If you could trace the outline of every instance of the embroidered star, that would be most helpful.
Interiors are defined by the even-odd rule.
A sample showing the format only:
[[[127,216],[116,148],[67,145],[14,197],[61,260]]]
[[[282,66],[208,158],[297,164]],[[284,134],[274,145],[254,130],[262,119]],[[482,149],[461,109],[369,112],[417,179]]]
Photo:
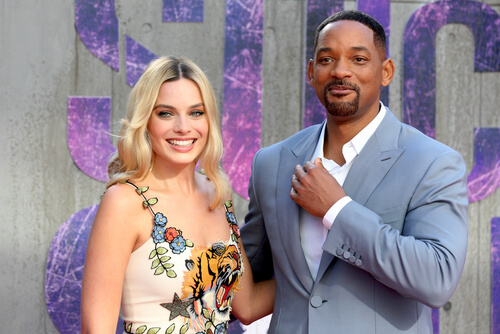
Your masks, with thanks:
[[[171,311],[169,321],[175,318],[179,315],[188,318],[190,317],[189,311],[188,313],[187,308],[191,303],[191,301],[182,301],[177,294],[178,293],[174,293],[174,299],[172,303],[165,303],[159,304],[163,307]]]

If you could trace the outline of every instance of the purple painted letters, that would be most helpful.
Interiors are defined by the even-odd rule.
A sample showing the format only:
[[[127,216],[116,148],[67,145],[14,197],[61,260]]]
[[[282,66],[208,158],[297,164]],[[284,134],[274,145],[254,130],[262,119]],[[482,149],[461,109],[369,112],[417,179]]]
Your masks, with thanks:
[[[107,182],[107,166],[110,156],[116,151],[110,140],[109,135],[110,130],[109,127],[111,99],[108,97],[68,97],[68,128],[67,135],[69,149],[72,157],[77,166],[86,174],[93,178],[103,182]]]
[[[92,54],[103,61],[114,70],[119,71],[119,44],[118,21],[115,12],[114,0],[95,0],[91,1],[79,0],[75,0],[75,22],[78,33],[82,41]]]
[[[461,1],[440,1],[423,6],[412,15],[407,24],[404,35],[403,68],[403,104],[402,117],[404,121],[420,130],[431,137],[435,138],[435,91],[436,87],[435,76],[435,40],[437,32],[442,26],[451,23],[461,23],[467,25],[472,31],[475,41],[475,70],[479,72],[500,71],[500,16],[489,6],[480,2],[459,0]]]
[[[246,0],[244,1],[226,1],[225,50],[224,65],[223,100],[222,133],[224,141],[224,149],[223,166],[231,181],[234,192],[247,199],[248,183],[253,157],[261,145],[261,111],[262,79],[261,75],[262,61],[263,19],[263,0],[252,1]]]
[[[151,52],[134,40],[127,35],[126,36],[126,75],[127,85],[134,86],[137,81],[140,77],[148,65],[153,59],[157,58],[156,55]]]
[[[203,22],[204,0],[163,0],[163,22]]]

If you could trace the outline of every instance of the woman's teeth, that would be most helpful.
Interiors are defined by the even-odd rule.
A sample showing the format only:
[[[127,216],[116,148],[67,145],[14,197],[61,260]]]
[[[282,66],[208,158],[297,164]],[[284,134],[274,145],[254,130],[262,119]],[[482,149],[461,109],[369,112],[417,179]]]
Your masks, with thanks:
[[[192,145],[194,143],[194,139],[190,139],[192,140],[167,140],[169,143],[176,146],[185,147]]]

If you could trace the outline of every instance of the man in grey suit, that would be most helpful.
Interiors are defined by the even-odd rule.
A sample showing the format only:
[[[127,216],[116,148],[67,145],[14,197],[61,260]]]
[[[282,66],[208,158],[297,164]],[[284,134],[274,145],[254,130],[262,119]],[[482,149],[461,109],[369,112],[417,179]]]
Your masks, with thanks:
[[[462,157],[455,151],[397,120],[390,110],[379,101],[380,87],[390,84],[394,73],[394,63],[386,57],[386,37],[382,26],[370,16],[357,11],[344,11],[329,17],[317,28],[314,55],[308,66],[308,77],[327,113],[325,122],[308,128],[279,143],[260,150],[254,158],[249,188],[249,209],[241,235],[256,281],[276,277],[276,298],[269,333],[380,333],[432,333],[431,308],[439,308],[451,297],[457,285],[464,265],[467,245],[467,207],[466,168]]]

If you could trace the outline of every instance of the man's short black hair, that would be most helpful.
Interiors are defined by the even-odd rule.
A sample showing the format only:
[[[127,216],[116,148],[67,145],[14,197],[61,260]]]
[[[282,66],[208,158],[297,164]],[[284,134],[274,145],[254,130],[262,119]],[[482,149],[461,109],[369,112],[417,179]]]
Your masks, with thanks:
[[[323,28],[330,23],[334,22],[347,20],[356,21],[363,24],[369,28],[373,31],[373,37],[375,46],[383,52],[383,58],[385,58],[387,50],[386,47],[386,36],[384,28],[382,26],[376,19],[369,15],[360,11],[354,10],[346,10],[335,13],[326,19],[317,27],[315,36],[314,47],[314,53],[316,51],[319,35]]]

